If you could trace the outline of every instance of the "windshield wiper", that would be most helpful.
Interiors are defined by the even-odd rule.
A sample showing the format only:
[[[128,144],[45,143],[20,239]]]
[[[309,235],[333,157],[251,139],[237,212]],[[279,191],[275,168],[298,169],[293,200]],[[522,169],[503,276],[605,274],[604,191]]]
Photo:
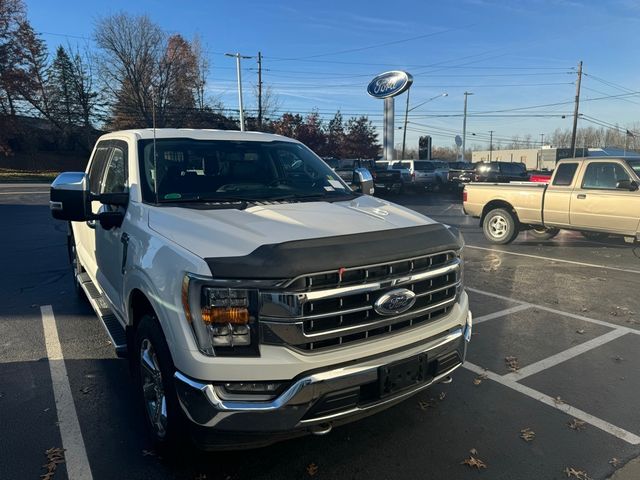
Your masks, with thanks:
[[[311,200],[316,199],[330,201],[338,201],[344,199],[349,199],[359,196],[355,193],[351,192],[346,192],[343,194],[339,194],[335,193],[331,194],[320,193],[314,194],[291,194],[278,197],[270,197],[264,200],[267,201],[275,201],[298,200]]]
[[[185,203],[197,203],[216,204],[222,208],[226,208],[232,204],[238,204],[240,209],[246,209],[248,204],[260,201],[259,199],[251,198],[228,196],[222,197],[211,197],[197,196],[195,197],[170,199],[161,201],[160,204]]]

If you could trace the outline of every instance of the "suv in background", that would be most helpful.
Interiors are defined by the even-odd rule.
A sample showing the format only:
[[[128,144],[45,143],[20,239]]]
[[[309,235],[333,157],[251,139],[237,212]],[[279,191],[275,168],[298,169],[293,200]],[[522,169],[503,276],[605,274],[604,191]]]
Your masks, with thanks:
[[[404,172],[404,176],[409,179],[409,185],[412,189],[417,190],[432,189],[436,190],[440,189],[446,185],[448,180],[448,165],[444,162],[440,161],[418,160],[400,160],[391,163],[389,168],[393,170],[398,170]]]
[[[496,161],[494,162],[481,162],[476,165],[475,174],[471,176],[472,180],[478,182],[508,183],[514,181],[529,181],[529,174],[527,173],[525,164],[521,163],[503,162]]]

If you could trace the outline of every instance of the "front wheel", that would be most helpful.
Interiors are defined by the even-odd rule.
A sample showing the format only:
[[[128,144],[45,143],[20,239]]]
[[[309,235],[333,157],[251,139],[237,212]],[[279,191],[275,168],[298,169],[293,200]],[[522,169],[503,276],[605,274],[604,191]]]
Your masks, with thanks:
[[[184,443],[188,436],[185,432],[186,419],[179,404],[173,378],[175,370],[169,349],[159,323],[153,314],[145,314],[141,319],[136,331],[134,357],[135,362],[134,375],[139,396],[142,401],[147,428],[156,447],[169,453]]]
[[[518,228],[517,221],[513,213],[507,210],[500,208],[490,211],[485,217],[483,221],[483,231],[485,236],[491,243],[498,244],[507,244],[512,242],[518,235]]]
[[[535,227],[529,230],[529,234],[538,240],[548,240],[553,238],[559,233],[559,229],[555,228],[550,228],[539,226],[540,227]]]

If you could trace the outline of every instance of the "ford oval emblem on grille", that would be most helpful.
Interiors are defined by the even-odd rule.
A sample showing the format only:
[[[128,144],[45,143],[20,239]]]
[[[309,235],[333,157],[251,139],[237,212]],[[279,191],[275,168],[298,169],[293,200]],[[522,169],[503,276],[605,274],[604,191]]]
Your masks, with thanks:
[[[415,293],[407,289],[395,289],[381,296],[374,304],[374,310],[381,315],[391,315],[403,313],[412,307],[416,300]]]

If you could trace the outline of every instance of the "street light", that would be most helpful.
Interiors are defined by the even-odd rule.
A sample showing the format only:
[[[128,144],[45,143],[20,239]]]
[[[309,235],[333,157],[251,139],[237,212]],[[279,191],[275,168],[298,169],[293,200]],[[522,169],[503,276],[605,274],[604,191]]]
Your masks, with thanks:
[[[406,139],[406,134],[408,119],[408,113],[420,107],[429,102],[441,97],[445,97],[449,95],[446,91],[440,94],[430,98],[427,100],[409,109],[409,95],[410,89],[408,89],[407,92],[406,106],[404,123],[403,134],[402,153],[401,157],[403,160],[405,155]]]
[[[474,93],[465,91],[464,94],[464,104],[463,125],[462,148],[462,156],[461,161],[465,162],[466,135],[466,131],[467,109],[467,99],[469,95],[474,95],[472,94]]]
[[[238,92],[239,106],[240,128],[241,132],[245,130],[244,120],[243,101],[242,89],[241,68],[241,59],[250,59],[254,57],[248,56],[244,56],[239,53],[225,53],[225,56],[232,57],[236,57],[237,74]]]

